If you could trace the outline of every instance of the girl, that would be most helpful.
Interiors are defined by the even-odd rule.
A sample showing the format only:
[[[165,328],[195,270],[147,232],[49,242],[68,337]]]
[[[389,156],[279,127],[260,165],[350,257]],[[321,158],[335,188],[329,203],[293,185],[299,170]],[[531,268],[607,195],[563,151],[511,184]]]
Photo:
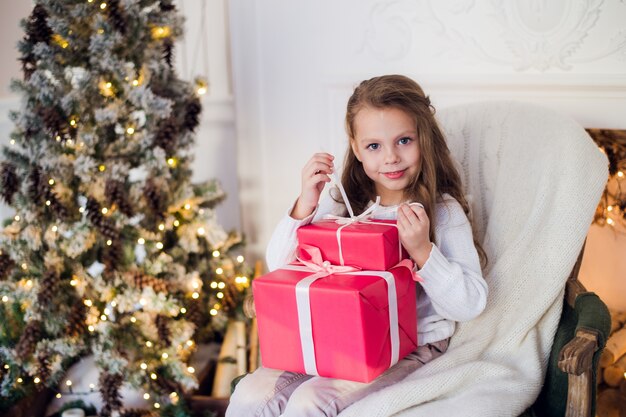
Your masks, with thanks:
[[[311,376],[264,368],[260,368],[240,381],[231,398],[226,416],[335,416],[352,403],[375,391],[393,384],[445,352],[455,328],[455,322],[471,320],[481,313],[486,304],[487,286],[482,276],[480,258],[484,258],[482,250],[474,241],[468,216],[469,206],[462,192],[460,177],[454,166],[443,135],[434,118],[434,109],[418,84],[405,76],[389,75],[363,81],[354,91],[347,104],[346,125],[349,141],[342,182],[355,214],[363,213],[379,195],[381,206],[374,214],[375,219],[397,219],[400,241],[412,259],[423,281],[418,287],[418,348],[372,382],[364,383]],[[270,271],[295,260],[297,228],[330,213],[345,215],[345,206],[337,196],[319,201],[322,190],[334,171],[334,157],[327,153],[316,153],[302,169],[302,188],[296,203],[275,229],[267,250],[267,261]],[[408,205],[412,202],[422,203],[418,205]]]

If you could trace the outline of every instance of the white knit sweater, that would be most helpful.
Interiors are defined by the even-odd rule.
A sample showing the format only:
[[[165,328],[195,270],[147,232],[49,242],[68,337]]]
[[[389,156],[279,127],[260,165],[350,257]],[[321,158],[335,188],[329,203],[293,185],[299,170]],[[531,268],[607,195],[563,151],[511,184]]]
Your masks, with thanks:
[[[445,195],[443,201],[436,205],[437,223],[434,229],[436,242],[433,246],[429,259],[418,272],[424,281],[417,287],[418,333],[418,344],[421,345],[449,338],[453,334],[456,321],[467,321],[479,315],[485,307],[487,296],[487,286],[482,276],[479,259],[473,241],[471,226],[460,204],[449,195]],[[295,260],[297,245],[296,229],[321,218],[327,214],[344,214],[346,210],[344,205],[327,196],[311,215],[301,220],[296,220],[287,213],[277,226],[268,245],[266,256],[269,269],[274,270]],[[398,206],[380,208],[374,212],[373,218],[395,220]]]

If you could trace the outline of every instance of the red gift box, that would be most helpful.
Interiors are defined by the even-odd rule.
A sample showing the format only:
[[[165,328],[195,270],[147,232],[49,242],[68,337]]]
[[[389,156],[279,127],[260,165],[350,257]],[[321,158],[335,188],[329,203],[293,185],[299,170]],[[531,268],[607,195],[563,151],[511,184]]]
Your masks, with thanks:
[[[408,267],[399,266],[387,271],[361,271],[326,275],[313,282],[304,294],[309,303],[310,320],[302,319],[302,312],[297,309],[303,295],[300,286],[311,277],[326,273],[313,271],[305,267],[292,264],[257,278],[252,282],[258,326],[262,365],[265,367],[368,383],[417,347],[417,334],[416,294],[412,271]],[[390,326],[389,296],[394,292],[397,303],[397,326]],[[302,336],[310,334],[312,347],[302,341]],[[381,274],[386,274],[393,285],[389,286]]]
[[[309,245],[317,247],[321,250],[323,259],[327,260],[334,264],[356,266],[369,270],[387,270],[408,256],[399,243],[398,229],[395,225],[397,221],[389,220],[375,220],[364,222],[356,222],[348,225],[340,224],[333,220],[323,220],[298,228],[297,233],[299,245]]]

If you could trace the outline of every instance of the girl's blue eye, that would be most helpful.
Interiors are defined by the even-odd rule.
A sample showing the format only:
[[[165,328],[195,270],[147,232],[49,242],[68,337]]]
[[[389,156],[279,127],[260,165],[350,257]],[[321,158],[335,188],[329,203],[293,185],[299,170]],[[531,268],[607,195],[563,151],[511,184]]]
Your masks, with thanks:
[[[399,139],[398,143],[404,145],[404,144],[408,144],[408,143],[413,140],[409,137],[404,137]]]
[[[374,150],[378,149],[380,145],[376,143],[372,143],[367,146],[367,149]]]

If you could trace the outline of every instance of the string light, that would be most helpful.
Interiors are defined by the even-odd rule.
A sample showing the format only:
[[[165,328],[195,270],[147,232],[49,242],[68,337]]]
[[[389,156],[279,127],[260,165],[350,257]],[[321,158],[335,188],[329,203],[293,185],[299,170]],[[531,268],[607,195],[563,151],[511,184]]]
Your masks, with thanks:
[[[110,81],[100,80],[99,84],[98,85],[100,92],[101,95],[105,97],[111,97],[115,96],[115,91],[114,91],[112,83]]]
[[[155,373],[151,373],[150,378],[151,376],[151,379],[155,380],[157,379],[157,375]]]
[[[158,403],[154,403],[154,408],[159,409],[160,408],[160,404]]]
[[[58,399],[62,398],[62,394],[61,393],[57,393],[55,397]]]
[[[104,172],[106,170],[106,166],[102,164],[98,166],[98,168],[100,172]]]
[[[39,384],[41,381],[39,377],[35,377],[33,380],[33,381],[35,384]]]
[[[162,242],[158,242],[157,241],[156,246],[159,250],[163,249],[164,246]]]
[[[159,224],[158,228],[161,232],[162,231],[165,229],[165,225],[163,224]]]
[[[189,203],[187,203],[184,205],[184,209],[186,210],[190,210],[191,206]]]
[[[108,208],[105,207],[101,209],[102,214],[107,214],[108,212]]]
[[[104,10],[107,6],[108,5],[104,2],[100,4],[100,9]]]
[[[244,261],[244,257],[242,255],[238,255],[240,256],[237,256],[236,260],[238,261],[236,262],[243,263]]]
[[[176,167],[177,163],[177,160],[174,158],[168,158],[167,160],[167,164],[171,167]]]
[[[199,77],[195,79],[196,93],[199,95],[203,95],[207,93],[208,91],[208,83],[206,79]]]
[[[5,303],[9,301],[9,300],[8,296],[4,295],[2,298],[2,301]],[[5,367],[7,366],[6,364]],[[8,369],[7,367],[6,369]]]
[[[223,269],[221,267],[217,267],[219,268],[216,268],[215,273],[219,275],[222,274],[223,274]]]
[[[84,303],[87,307],[91,307],[93,304],[92,300],[88,299],[86,299],[85,298]]]
[[[146,344],[147,347],[150,348],[154,345],[153,344],[151,341],[147,341]]]
[[[193,292],[192,297],[194,299],[198,299],[199,297],[199,293],[197,292]]]
[[[143,245],[145,244],[145,239],[143,238],[139,238],[138,240],[138,244]]]
[[[212,252],[212,256],[216,258],[220,256],[220,252],[218,250],[215,250]]]
[[[203,227],[199,227],[201,228],[198,228],[197,233],[198,235],[203,236],[204,236],[206,232],[204,228]]]
[[[218,284],[218,288],[220,289],[224,289],[225,287],[225,283],[223,282],[219,282]]]
[[[175,227],[178,227],[180,224],[179,220],[175,220],[173,223]]]
[[[184,307],[180,309],[181,314],[185,314],[187,312],[186,307],[185,309]]]
[[[189,366],[187,369],[189,373],[193,374],[195,373],[195,369],[193,367]]]
[[[218,314],[218,311],[215,309],[211,309],[210,311],[210,315],[214,316]]]
[[[164,352],[162,355],[162,359],[167,359],[169,356],[167,352]]]
[[[156,26],[151,29],[152,38],[156,40],[163,39],[171,36],[171,31],[170,27],[166,26]]]
[[[132,127],[128,127],[126,131],[128,133],[126,134],[133,135],[135,133],[135,129]]]

